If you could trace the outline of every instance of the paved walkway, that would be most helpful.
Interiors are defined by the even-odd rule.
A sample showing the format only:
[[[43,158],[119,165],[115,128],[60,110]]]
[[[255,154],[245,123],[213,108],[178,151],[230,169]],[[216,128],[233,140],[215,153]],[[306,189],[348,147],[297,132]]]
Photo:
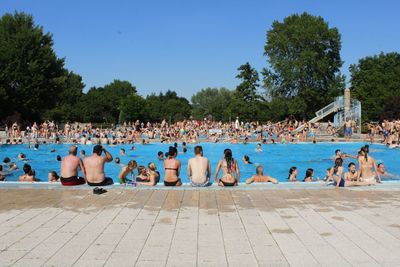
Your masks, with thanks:
[[[400,191],[319,189],[221,190],[140,190],[112,189],[104,195],[93,195],[90,190],[0,189],[0,266],[165,266],[342,266],[400,266]]]

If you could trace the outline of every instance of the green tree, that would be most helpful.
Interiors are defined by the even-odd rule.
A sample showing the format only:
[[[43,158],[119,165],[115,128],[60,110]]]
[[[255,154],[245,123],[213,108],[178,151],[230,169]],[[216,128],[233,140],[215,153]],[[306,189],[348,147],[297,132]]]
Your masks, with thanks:
[[[123,99],[121,105],[120,109],[121,111],[119,121],[121,123],[130,121],[141,120],[141,122],[144,118],[144,111],[143,107],[145,106],[145,99],[139,95],[135,93],[133,93]]]
[[[65,122],[68,121],[82,121],[81,114],[81,110],[77,106],[81,100],[83,95],[82,91],[85,86],[82,81],[82,77],[72,72],[69,72],[66,80],[64,84],[64,88],[60,94],[56,107],[51,110],[47,111],[44,117],[46,119],[48,119]]]
[[[304,107],[297,115],[299,116],[312,117],[314,112],[331,102],[335,96],[339,95],[344,88],[344,78],[340,73],[340,69],[342,62],[340,55],[341,43],[341,37],[337,28],[330,28],[327,22],[321,17],[313,16],[307,13],[299,15],[295,14],[285,18],[283,22],[273,21],[272,28],[267,33],[267,41],[264,48],[269,67],[263,70],[264,81],[264,85],[270,97],[284,97],[295,101],[299,106]]]
[[[35,25],[32,16],[17,12],[14,14],[5,14],[0,19],[0,117],[4,119],[5,117],[16,113],[20,114],[22,120],[34,120],[39,119],[44,112],[55,107],[58,103],[66,88],[65,84],[68,80],[69,73],[64,67],[64,60],[57,57],[53,49],[53,44],[52,35],[44,32],[42,27]]]
[[[400,54],[395,52],[391,53],[382,53],[378,55],[366,57],[359,60],[358,64],[354,64],[350,66],[351,80],[351,92],[353,97],[362,102],[362,112],[363,120],[380,120],[382,112],[389,114],[391,109],[388,105],[393,102],[390,99],[400,95]]]
[[[239,116],[243,120],[251,121],[263,119],[260,117],[261,111],[261,96],[258,94],[257,89],[259,86],[259,76],[257,71],[247,62],[238,68],[239,74],[235,77],[241,81],[241,82],[236,88],[233,95],[233,99],[229,107],[231,114],[235,116]]]
[[[93,87],[85,94],[81,98],[77,109],[82,115],[82,121],[101,122],[113,123],[122,122],[119,120],[130,114],[129,112],[126,114],[120,114],[123,101],[128,97],[132,95],[136,95],[137,90],[130,82],[126,81],[114,80],[113,82],[102,87]]]
[[[225,88],[205,88],[195,94],[191,97],[192,107],[192,116],[197,119],[202,119],[211,115],[215,120],[229,121],[230,111],[228,108],[232,100],[233,96],[233,92]]]

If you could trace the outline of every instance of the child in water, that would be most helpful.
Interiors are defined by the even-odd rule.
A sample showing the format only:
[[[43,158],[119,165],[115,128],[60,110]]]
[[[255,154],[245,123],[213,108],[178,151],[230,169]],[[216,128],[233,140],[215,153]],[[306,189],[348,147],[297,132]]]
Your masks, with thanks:
[[[123,167],[121,170],[121,171],[118,176],[118,177],[120,184],[126,184],[128,180],[126,178],[129,173],[131,173],[131,181],[133,182],[135,178],[134,175],[134,169],[138,168],[137,167],[137,162],[134,160],[130,160],[132,161],[129,161],[128,165]]]

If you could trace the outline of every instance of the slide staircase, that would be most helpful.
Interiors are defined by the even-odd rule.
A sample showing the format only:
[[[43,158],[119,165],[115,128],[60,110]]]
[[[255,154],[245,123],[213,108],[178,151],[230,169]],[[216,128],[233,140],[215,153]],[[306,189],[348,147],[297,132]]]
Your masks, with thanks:
[[[315,113],[316,115],[314,118],[309,121],[309,123],[315,123],[327,116],[344,108],[344,104],[343,99],[339,98],[336,99],[336,100],[323,108],[319,110]],[[303,124],[297,127],[294,131],[296,133],[303,130],[307,124],[308,123],[304,124]]]

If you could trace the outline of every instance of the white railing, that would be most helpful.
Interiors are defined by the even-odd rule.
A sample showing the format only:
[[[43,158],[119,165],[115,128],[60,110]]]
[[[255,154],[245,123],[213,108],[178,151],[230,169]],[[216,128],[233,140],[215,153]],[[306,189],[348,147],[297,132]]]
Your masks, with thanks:
[[[337,97],[335,101],[329,104],[316,112],[316,117],[315,117],[308,122],[313,123],[314,123],[322,119],[330,114],[334,112],[336,112],[344,107],[343,98],[344,97]],[[306,125],[307,124],[302,124],[304,125],[301,125],[294,130],[294,132],[297,132],[303,130]]]

